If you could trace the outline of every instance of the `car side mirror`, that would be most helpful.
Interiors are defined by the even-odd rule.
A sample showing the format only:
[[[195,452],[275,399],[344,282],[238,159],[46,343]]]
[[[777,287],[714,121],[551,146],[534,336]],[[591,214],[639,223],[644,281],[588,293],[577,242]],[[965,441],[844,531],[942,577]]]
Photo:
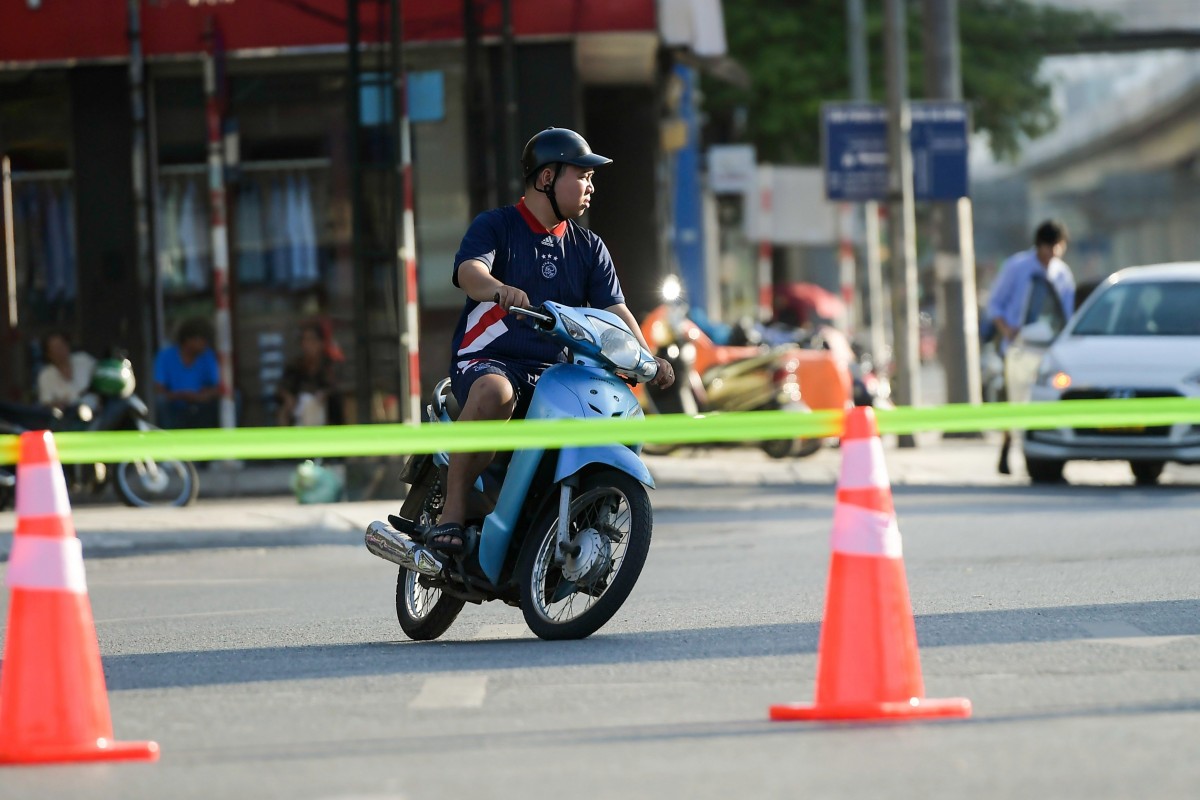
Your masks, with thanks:
[[[1020,337],[1025,343],[1036,346],[1049,346],[1057,334],[1057,333],[1046,320],[1039,319],[1022,327],[1020,331]]]

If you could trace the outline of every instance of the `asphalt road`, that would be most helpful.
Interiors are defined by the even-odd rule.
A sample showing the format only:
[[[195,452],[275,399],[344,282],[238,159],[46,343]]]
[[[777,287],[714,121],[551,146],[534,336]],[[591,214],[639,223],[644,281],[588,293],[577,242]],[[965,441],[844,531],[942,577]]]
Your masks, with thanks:
[[[241,503],[206,505],[212,531],[196,545],[125,555],[110,549],[86,561],[117,739],[157,739],[163,750],[158,764],[9,768],[0,771],[2,798],[498,798],[579,795],[590,797],[1194,798],[1200,782],[1194,732],[1200,719],[1199,493],[1194,484],[1164,487],[901,484],[894,491],[928,697],[970,697],[975,715],[966,721],[871,725],[770,723],[770,704],[811,699],[826,578],[832,497],[828,487],[759,483],[661,490],[650,561],[631,599],[606,628],[583,642],[547,643],[531,637],[516,609],[494,604],[468,608],[442,641],[405,642],[393,616],[394,569],[338,533],[301,540],[261,536],[235,548],[221,547],[220,528],[256,509],[265,529],[284,524],[296,507]],[[351,506],[323,511],[349,526],[367,508]]]

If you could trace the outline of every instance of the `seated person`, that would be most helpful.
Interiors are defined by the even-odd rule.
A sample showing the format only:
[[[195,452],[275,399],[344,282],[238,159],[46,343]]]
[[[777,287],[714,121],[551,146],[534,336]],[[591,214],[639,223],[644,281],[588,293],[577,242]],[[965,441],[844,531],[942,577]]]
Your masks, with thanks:
[[[165,428],[194,428],[217,427],[219,423],[219,367],[215,352],[210,345],[212,329],[204,319],[193,318],[184,321],[179,327],[175,344],[161,350],[155,360],[154,369],[159,426]]]
[[[46,363],[37,376],[37,399],[40,404],[60,409],[79,402],[90,387],[96,360],[84,351],[73,352],[68,336],[61,332],[53,332],[44,337],[43,350]]]
[[[282,426],[340,424],[344,421],[341,395],[338,390],[337,364],[341,359],[339,350],[332,344],[326,328],[318,321],[303,323],[300,330],[300,355],[287,365],[278,389],[278,424]]]

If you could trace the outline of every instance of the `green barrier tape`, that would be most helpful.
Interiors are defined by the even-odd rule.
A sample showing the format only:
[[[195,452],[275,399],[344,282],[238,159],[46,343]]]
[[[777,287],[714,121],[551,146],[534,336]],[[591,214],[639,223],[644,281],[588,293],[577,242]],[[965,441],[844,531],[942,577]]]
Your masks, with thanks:
[[[843,414],[831,410],[804,414],[782,411],[716,413],[694,419],[685,415],[663,415],[637,419],[492,421],[412,426],[398,424],[333,426],[316,428],[258,428],[157,431],[64,432],[54,436],[62,463],[123,462],[145,458],[195,460],[268,459],[395,455],[444,451],[483,451],[646,442],[683,444],[838,436]],[[1039,429],[1065,427],[1118,427],[1200,423],[1200,399],[1184,398],[1109,399],[1016,404],[998,403],[981,405],[957,404],[929,407],[907,407],[875,412],[881,434],[906,434],[920,431],[973,432],[1007,429]],[[14,463],[17,457],[17,436],[0,436],[0,463]]]

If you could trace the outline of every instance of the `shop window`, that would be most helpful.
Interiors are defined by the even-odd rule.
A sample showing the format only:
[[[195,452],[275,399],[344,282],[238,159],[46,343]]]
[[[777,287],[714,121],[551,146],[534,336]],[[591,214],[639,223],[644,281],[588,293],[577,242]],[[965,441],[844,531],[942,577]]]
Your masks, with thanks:
[[[275,425],[277,386],[286,363],[299,353],[298,330],[305,321],[320,320],[327,324],[338,347],[351,349],[353,312],[348,184],[345,160],[344,77],[339,66],[301,60],[269,60],[231,63],[227,117],[237,127],[239,160],[225,174],[235,381],[242,425]],[[155,79],[158,155],[158,266],[167,334],[186,316],[213,314],[211,235],[204,98],[198,72]],[[349,394],[354,375],[344,373],[342,391]]]
[[[34,378],[44,362],[41,343],[47,333],[61,330],[79,347],[78,283],[75,228],[75,196],[71,157],[70,99],[65,70],[40,70],[32,72],[0,74],[0,160],[6,161],[8,178],[0,189],[0,263],[6,278],[0,281],[5,324],[17,330],[0,345],[0,398],[29,403],[35,399]],[[10,297],[9,286],[16,288]]]

